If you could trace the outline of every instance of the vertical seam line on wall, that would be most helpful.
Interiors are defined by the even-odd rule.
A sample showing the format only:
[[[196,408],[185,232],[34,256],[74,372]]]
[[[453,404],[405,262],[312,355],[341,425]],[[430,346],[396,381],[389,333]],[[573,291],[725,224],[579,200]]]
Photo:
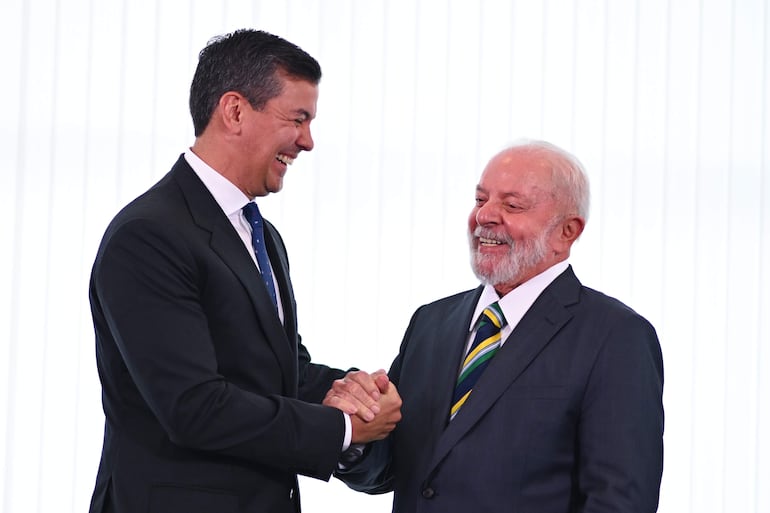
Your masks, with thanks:
[[[724,198],[727,213],[724,257],[725,275],[726,279],[724,303],[728,306],[732,288],[730,262],[730,242],[732,238],[731,221],[732,213],[731,208],[732,180],[734,144],[734,90],[735,54],[736,45],[734,24],[735,16],[735,6],[734,1],[729,1],[729,8],[730,21],[726,25],[730,29],[729,40],[729,60],[730,78],[728,87],[727,150],[727,168],[726,191]],[[724,343],[722,364],[724,375],[724,394],[722,408],[722,453],[721,457],[722,487],[722,511],[730,511],[726,500],[728,493],[726,483],[727,475],[725,466],[729,447],[728,434],[728,421],[725,415],[728,411],[730,380],[730,364],[731,356],[729,340],[731,314],[728,307],[724,314],[724,329],[723,337]]]
[[[346,160],[343,198],[349,198],[351,187],[351,171],[354,164],[351,159],[351,149],[355,150],[357,146],[354,141],[352,126],[355,122],[355,115],[353,111],[355,91],[356,73],[349,71],[348,84],[350,93],[348,99],[347,148],[345,162]],[[350,1],[350,23],[348,28],[350,45],[348,51],[349,70],[355,69],[355,52],[356,2]],[[350,222],[345,222],[343,230],[345,237],[345,252],[339,257],[343,261],[343,265],[346,270],[349,266],[351,250],[351,240],[353,236]],[[343,297],[345,311],[352,311],[350,303],[356,300],[353,294],[348,294],[348,288],[350,281],[348,274],[343,272],[341,290],[345,291]],[[342,332],[342,340],[349,341],[348,336],[351,331],[349,323],[338,323],[338,327]],[[352,210],[350,201],[344,201],[344,219],[350,220]]]
[[[761,285],[766,283],[767,261],[763,267],[763,254],[766,244],[765,235],[766,231],[764,226],[767,197],[761,193],[767,189],[767,179],[768,163],[766,159],[768,149],[760,144],[760,183],[759,206],[760,217],[759,224],[759,277],[758,302],[757,300],[759,322],[756,366],[757,380],[757,395],[755,399],[757,414],[757,425],[755,431],[755,445],[756,451],[760,458],[754,470],[754,498],[755,508],[759,511],[760,502],[762,498],[759,491],[764,487],[759,486],[762,466],[761,461],[762,435],[761,437],[762,408],[768,401],[762,401],[763,380],[762,365],[764,361],[763,354],[763,327],[768,321],[762,321],[762,312],[767,311],[767,306],[762,303],[767,292],[763,295]],[[767,124],[768,104],[768,64],[770,57],[767,53],[770,41],[768,33],[770,29],[770,9],[765,1],[763,20],[763,49],[762,100],[760,109],[761,115],[761,136],[760,141],[768,141],[768,128]]]
[[[476,132],[474,158],[474,164],[480,160],[482,131],[481,129],[482,111],[483,107],[482,102],[483,86],[480,79],[477,82],[479,88],[476,97],[476,125],[478,128]],[[481,1],[478,5],[479,15],[478,20],[479,38],[477,50],[478,54],[476,76],[481,78],[483,70],[482,66],[484,51],[484,33],[483,26],[485,2]]]
[[[538,139],[546,139],[546,124],[545,120],[546,116],[546,95],[544,91],[547,91],[548,79],[547,73],[548,63],[548,29],[547,10],[548,0],[541,2],[541,42],[540,40],[541,50],[540,75],[541,85],[540,92],[539,135]]]
[[[579,0],[572,0],[572,90],[570,94],[570,137],[569,146],[573,154],[577,154],[577,83],[578,53],[577,49],[578,45],[578,6]]]
[[[641,89],[639,85],[640,71],[640,56],[641,28],[639,0],[634,0],[633,5],[634,14],[633,83],[632,89],[633,101],[633,120],[631,124],[631,162],[630,169],[632,178],[629,182],[630,223],[634,226],[634,221],[637,217],[637,203],[634,185],[638,176],[639,168],[638,164],[639,152],[638,146],[639,142],[639,118]],[[636,234],[632,233],[629,239],[629,266],[632,270],[637,269],[638,262],[636,256],[635,246],[637,239]],[[636,273],[632,272],[628,273],[628,289],[632,298],[637,298],[638,292],[634,289],[635,281],[633,277]]]
[[[419,97],[420,63],[420,56],[422,55],[419,49],[419,30],[421,18],[420,6],[421,2],[417,1],[413,3],[415,11],[415,22],[414,37],[416,50],[413,65],[414,69],[413,78],[413,95],[415,108],[412,111],[412,117],[411,170],[410,176],[412,177],[410,181],[411,185],[408,192],[410,195],[409,199],[410,219],[414,219],[415,213],[415,209],[414,200],[416,196],[415,190],[417,171],[417,159],[418,145],[416,138],[418,126],[417,113],[417,106]],[[410,284],[409,292],[410,304],[415,296],[414,285],[415,266],[411,265],[407,267],[409,275],[406,283]],[[414,234],[410,232],[408,237],[404,237],[409,245],[407,254],[412,255],[414,251]]]
[[[659,289],[662,293],[661,304],[658,308],[663,329],[668,325],[666,276],[667,272],[666,257],[667,250],[666,245],[667,238],[666,221],[668,208],[669,192],[666,179],[669,174],[669,164],[670,148],[668,135],[670,131],[670,103],[669,99],[671,91],[671,37],[671,1],[667,0],[665,14],[664,46],[666,50],[665,56],[664,73],[665,92],[663,100],[663,119],[662,128],[663,132],[662,163],[661,195],[662,201],[661,226],[659,227],[661,235],[661,265],[661,272],[659,276]]]
[[[54,5],[54,28],[52,53],[54,57],[53,61],[52,80],[50,92],[51,98],[51,125],[49,129],[49,184],[48,197],[46,203],[47,212],[46,233],[45,237],[47,249],[44,279],[46,295],[42,310],[43,335],[42,346],[42,372],[41,395],[40,399],[41,407],[40,415],[41,423],[39,434],[38,483],[42,483],[44,478],[45,438],[47,391],[47,369],[48,365],[50,336],[49,313],[51,309],[50,298],[51,277],[53,264],[52,253],[56,250],[52,243],[52,226],[54,219],[52,209],[56,183],[55,172],[57,159],[56,150],[56,128],[58,124],[58,108],[56,104],[56,93],[60,82],[59,77],[60,68],[59,57],[61,31],[60,20],[61,12],[59,0],[55,0]],[[43,489],[38,487],[37,508],[39,512],[43,502]]]
[[[604,0],[604,7],[603,32],[604,38],[602,80],[603,91],[601,105],[602,105],[601,122],[601,144],[602,148],[601,155],[601,163],[599,167],[599,176],[600,190],[604,192],[607,160],[607,143],[606,139],[608,119],[608,103],[607,98],[609,74],[608,70],[609,52],[609,34],[610,0]],[[604,211],[604,201],[599,204],[601,212],[599,218],[599,234],[598,239],[599,249],[597,254],[600,282],[604,284],[605,278],[604,267],[602,264],[604,259],[603,253],[606,225]]]
[[[513,58],[515,54],[516,45],[515,44],[515,35],[514,30],[509,30],[510,46],[510,56],[509,79],[509,92],[508,96],[509,100],[508,109],[508,138],[513,139],[514,113],[514,104],[513,97],[516,63]],[[517,2],[511,2],[510,19],[510,26],[515,27]],[[480,155],[478,161],[480,162],[484,162],[486,156]]]
[[[86,60],[86,79],[85,84],[86,92],[83,152],[84,156],[84,175],[82,196],[84,200],[84,205],[88,205],[89,177],[91,172],[90,165],[90,144],[92,133],[91,119],[92,111],[91,93],[92,85],[94,36],[93,31],[93,18],[94,2],[99,0],[89,0],[88,5],[88,13],[87,30],[88,52]],[[84,338],[84,325],[83,320],[85,313],[79,310],[77,350],[75,373],[75,394],[73,407],[75,420],[74,437],[72,448],[73,472],[71,477],[72,489],[77,491],[78,473],[77,457],[79,453],[79,439],[78,430],[81,405],[80,399],[81,393],[81,360],[80,356],[83,352],[81,348]],[[86,238],[89,215],[88,210],[84,209],[81,226],[81,244],[79,261],[84,262],[86,258]],[[78,281],[88,283],[86,276],[81,265]],[[73,495],[71,508],[72,512],[76,511],[76,496]]]
[[[157,156],[158,146],[157,140],[158,136],[158,108],[159,86],[158,80],[160,67],[159,63],[160,59],[160,20],[161,1],[155,2],[154,20],[153,18],[154,26],[153,35],[154,39],[153,46],[154,47],[152,71],[153,75],[152,80],[151,114],[150,129],[149,152],[151,163],[151,167],[150,174],[154,177],[157,171],[158,154]]]
[[[116,150],[116,164],[115,203],[121,203],[123,175],[125,171],[124,166],[124,157],[125,111],[126,107],[125,92],[126,70],[128,38],[127,36],[128,0],[123,0],[122,7],[121,29],[120,42],[121,40],[120,57],[120,64],[118,94],[117,131],[118,142]]]
[[[691,270],[692,278],[692,283],[697,283],[697,271],[700,259],[697,250],[699,199],[697,194],[699,178],[698,171],[702,160],[700,150],[702,142],[702,134],[700,128],[700,106],[702,99],[703,58],[703,27],[704,21],[703,8],[703,0],[699,0],[698,14],[697,75],[696,107],[695,111],[695,126],[697,131],[695,139],[695,154],[694,158],[695,172],[693,188],[694,194],[694,215],[693,265]],[[696,425],[695,420],[698,413],[696,409],[697,362],[695,347],[698,341],[693,336],[693,351],[691,357],[692,368],[690,389],[692,409],[690,420],[690,490],[689,505],[690,513],[694,513],[693,508],[695,501],[695,488],[694,484],[696,475],[695,458],[696,443],[695,430]],[[696,311],[698,303],[697,289],[693,287],[693,304]],[[694,315],[692,321],[692,333],[698,335],[696,316]]]
[[[317,213],[318,206],[320,202],[317,192],[319,180],[317,179],[318,173],[312,175],[310,202],[312,225],[309,236],[311,254],[318,255],[319,242],[321,230],[321,220]],[[305,296],[306,300],[304,312],[310,312],[304,318],[311,317],[310,325],[316,328],[318,319],[316,304],[317,291],[315,282],[311,280]],[[322,60],[325,53],[323,31],[323,20],[322,9],[320,9],[317,17],[318,27],[318,59]],[[254,0],[254,12],[255,22],[260,17],[262,3]],[[313,259],[310,268],[310,276],[316,276],[318,272],[318,259]],[[321,158],[316,152],[311,159],[317,170],[320,166]],[[297,318],[297,329],[300,334],[299,303],[295,311]],[[281,205],[282,218],[286,219],[284,202],[282,200]],[[259,22],[254,24],[258,26]]]
[[[451,83],[452,45],[451,46],[452,34],[452,8],[453,4],[450,0],[446,12],[446,46],[447,50],[446,57],[445,76],[447,84]],[[449,91],[447,89],[444,99],[445,106],[444,111],[445,120],[443,134],[443,160],[440,164],[439,169],[446,169],[446,162],[450,159],[448,154],[449,130],[448,128],[450,117],[448,113],[451,112]],[[446,202],[448,196],[447,189],[447,180],[443,179],[441,181],[442,200],[441,203],[441,219],[447,219],[448,208]],[[447,241],[446,230],[441,230],[440,237],[441,235],[440,247],[445,249]],[[446,259],[442,259],[442,271],[443,271]]]
[[[383,2],[381,12],[382,34],[381,59],[383,64],[381,76],[381,87],[383,98],[380,104],[380,115],[381,125],[378,149],[377,184],[377,228],[375,240],[379,243],[382,239],[384,224],[385,211],[383,207],[384,200],[383,195],[385,189],[382,178],[387,174],[384,168],[384,152],[386,137],[386,106],[387,90],[388,62],[387,49],[388,19],[387,2]],[[373,328],[374,346],[379,360],[379,355],[382,343],[380,326],[382,322],[381,315],[381,301],[380,294],[375,294]],[[374,269],[382,269],[382,251],[375,251],[373,256],[374,262]],[[379,284],[380,275],[376,278]]]
[[[23,150],[25,145],[26,125],[23,107],[27,100],[27,80],[28,76],[30,20],[29,10],[30,2],[22,2],[21,26],[23,27],[21,38],[21,51],[22,57],[19,70],[20,92],[18,103],[22,107],[19,112],[18,125],[16,181],[16,213],[14,221],[13,238],[13,260],[11,278],[11,304],[9,338],[7,389],[6,388],[7,399],[6,408],[8,420],[13,418],[16,402],[15,397],[17,349],[19,329],[18,323],[19,315],[19,302],[21,254],[21,242],[22,234],[21,223],[23,205],[17,199],[23,198],[26,158]],[[12,477],[10,461],[14,452],[14,422],[6,421],[4,476],[3,511],[10,511],[10,507],[12,491],[11,487]]]

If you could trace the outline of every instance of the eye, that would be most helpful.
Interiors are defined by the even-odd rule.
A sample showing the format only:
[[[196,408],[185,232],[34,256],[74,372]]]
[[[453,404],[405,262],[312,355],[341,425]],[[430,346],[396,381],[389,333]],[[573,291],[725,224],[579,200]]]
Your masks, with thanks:
[[[478,195],[475,199],[475,202],[476,206],[481,206],[485,203],[486,199],[482,197],[478,197]]]
[[[304,123],[309,122],[310,118],[308,114],[304,112],[297,112],[298,116],[297,118],[293,119],[293,122],[297,128],[303,125]]]

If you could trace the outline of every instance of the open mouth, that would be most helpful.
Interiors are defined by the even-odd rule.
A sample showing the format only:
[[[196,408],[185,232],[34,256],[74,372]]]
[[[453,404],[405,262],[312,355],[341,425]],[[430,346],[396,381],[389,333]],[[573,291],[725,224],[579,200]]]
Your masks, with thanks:
[[[501,241],[496,240],[483,237],[479,237],[479,242],[481,245],[488,246],[495,246],[504,245],[505,243]]]
[[[278,161],[287,166],[291,165],[294,161],[294,158],[284,154],[278,154],[276,158]]]

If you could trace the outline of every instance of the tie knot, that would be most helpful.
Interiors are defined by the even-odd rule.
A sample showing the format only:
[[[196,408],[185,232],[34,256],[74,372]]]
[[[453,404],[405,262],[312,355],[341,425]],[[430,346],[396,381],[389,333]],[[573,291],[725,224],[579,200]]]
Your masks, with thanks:
[[[261,224],[262,218],[257,204],[253,202],[248,202],[242,209],[245,217],[250,224]]]
[[[479,326],[489,323],[493,324],[497,329],[501,329],[507,322],[500,306],[498,302],[494,302],[484,309],[479,319]]]

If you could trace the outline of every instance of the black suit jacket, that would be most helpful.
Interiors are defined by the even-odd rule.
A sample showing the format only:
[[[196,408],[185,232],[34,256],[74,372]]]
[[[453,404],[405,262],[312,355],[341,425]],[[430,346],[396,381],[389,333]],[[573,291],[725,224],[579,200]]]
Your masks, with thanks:
[[[266,241],[285,310],[285,324],[281,323],[250,255],[226,216],[182,156],[169,173],[153,187],[122,210],[107,228],[92,270],[90,297],[96,335],[97,365],[103,389],[103,405],[106,419],[103,450],[90,512],[294,512],[299,510],[296,473],[328,480],[337,461],[344,436],[344,417],[338,410],[318,405],[334,379],[343,376],[343,371],[313,364],[297,332],[296,310],[285,247],[276,229],[266,221]]]
[[[389,375],[401,392],[403,420],[387,440],[371,445],[362,463],[338,475],[355,489],[376,493],[394,490],[394,512],[477,513],[653,513],[657,508],[663,457],[662,356],[656,333],[647,321],[620,302],[581,285],[570,267],[543,291],[488,366],[455,419],[448,423],[450,403],[472,316],[482,289],[465,292],[422,307],[415,312]]]

